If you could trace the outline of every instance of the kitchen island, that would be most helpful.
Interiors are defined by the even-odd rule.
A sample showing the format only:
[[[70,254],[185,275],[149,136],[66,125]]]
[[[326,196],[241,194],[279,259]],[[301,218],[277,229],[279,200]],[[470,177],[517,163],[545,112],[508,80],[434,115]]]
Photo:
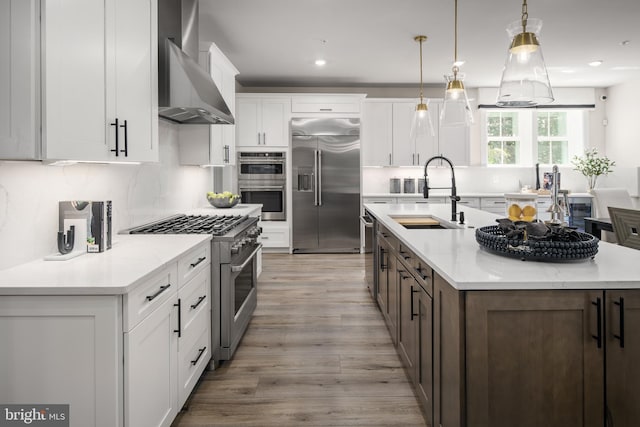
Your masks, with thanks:
[[[457,426],[603,426],[606,420],[616,426],[637,426],[640,415],[637,398],[640,393],[640,370],[636,362],[640,355],[640,251],[602,242],[594,259],[568,263],[535,262],[503,257],[482,249],[475,240],[475,228],[495,224],[496,215],[465,207],[465,225],[451,223],[451,205],[428,204],[364,204],[376,221],[376,247],[373,268],[376,274],[376,299],[423,408],[428,425]],[[399,222],[426,217],[437,220],[446,229],[408,229]]]

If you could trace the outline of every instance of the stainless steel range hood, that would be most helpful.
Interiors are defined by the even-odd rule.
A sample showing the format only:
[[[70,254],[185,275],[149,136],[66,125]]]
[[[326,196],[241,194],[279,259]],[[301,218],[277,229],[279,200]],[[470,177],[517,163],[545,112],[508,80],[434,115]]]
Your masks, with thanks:
[[[219,90],[209,74],[197,62],[199,50],[198,29],[198,0],[162,0],[158,5],[159,53],[158,57],[159,71],[158,77],[159,85],[159,116],[182,124],[234,124],[234,119]]]

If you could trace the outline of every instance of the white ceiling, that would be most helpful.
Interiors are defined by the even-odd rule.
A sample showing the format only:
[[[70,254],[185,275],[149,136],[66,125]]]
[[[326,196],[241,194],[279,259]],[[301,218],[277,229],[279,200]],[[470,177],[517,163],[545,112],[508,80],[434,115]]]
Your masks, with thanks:
[[[424,45],[424,84],[442,85],[444,74],[450,72],[453,59],[454,0],[200,0],[200,39],[215,42],[239,70],[238,81],[245,86],[412,86],[419,82],[419,44],[412,39],[420,33],[429,38]],[[544,22],[540,39],[552,86],[583,87],[607,87],[627,80],[640,78],[640,0],[528,0],[529,18],[540,18]],[[521,19],[521,0],[458,0],[459,33],[458,38],[458,56],[467,62],[460,68],[466,74],[466,87],[498,87],[509,41],[505,29],[510,22]],[[326,58],[327,64],[321,68],[313,64],[318,57]],[[604,60],[599,68],[590,67],[587,62]],[[630,41],[625,47],[621,43],[625,40]]]

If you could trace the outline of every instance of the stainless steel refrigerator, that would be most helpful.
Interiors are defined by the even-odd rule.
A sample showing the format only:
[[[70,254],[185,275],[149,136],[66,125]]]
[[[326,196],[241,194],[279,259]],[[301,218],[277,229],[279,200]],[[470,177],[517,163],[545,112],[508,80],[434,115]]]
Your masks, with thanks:
[[[356,118],[293,118],[292,123],[292,193],[293,253],[359,252],[360,248],[360,120]]]

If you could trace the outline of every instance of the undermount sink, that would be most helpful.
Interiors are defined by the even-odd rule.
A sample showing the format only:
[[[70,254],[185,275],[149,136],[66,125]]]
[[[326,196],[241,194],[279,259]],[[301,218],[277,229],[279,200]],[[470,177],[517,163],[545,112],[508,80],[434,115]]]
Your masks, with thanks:
[[[421,216],[391,216],[391,218],[404,227],[408,229],[459,229],[464,227],[452,222],[446,221],[436,217],[423,215]]]

